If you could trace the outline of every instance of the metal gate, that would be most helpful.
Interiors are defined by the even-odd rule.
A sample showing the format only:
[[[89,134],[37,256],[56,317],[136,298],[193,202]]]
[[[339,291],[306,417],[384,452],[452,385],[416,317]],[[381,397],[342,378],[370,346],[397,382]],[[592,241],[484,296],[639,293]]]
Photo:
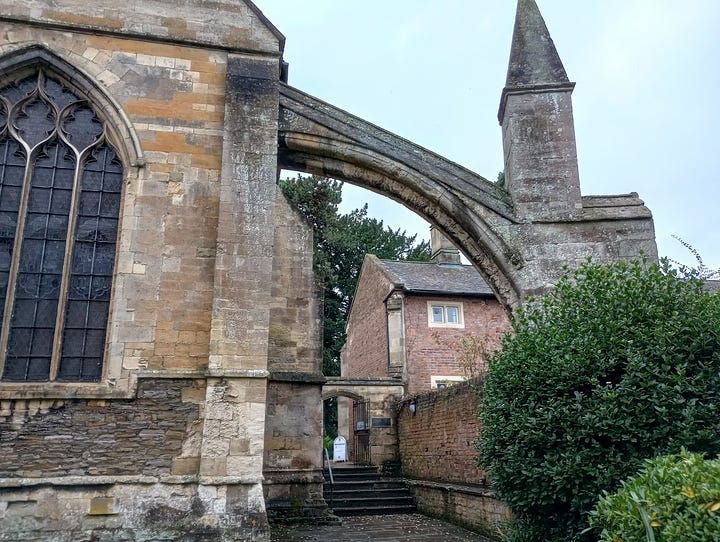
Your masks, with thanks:
[[[370,442],[369,413],[370,401],[354,401],[353,406],[354,447],[354,463],[357,465],[371,465]]]

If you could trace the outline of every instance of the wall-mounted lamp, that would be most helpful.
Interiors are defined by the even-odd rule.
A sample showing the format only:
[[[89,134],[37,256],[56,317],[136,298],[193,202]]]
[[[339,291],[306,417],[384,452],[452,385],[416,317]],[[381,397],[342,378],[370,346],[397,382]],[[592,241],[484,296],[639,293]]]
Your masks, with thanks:
[[[417,409],[417,404],[415,400],[411,400],[408,407],[412,414],[415,414]]]

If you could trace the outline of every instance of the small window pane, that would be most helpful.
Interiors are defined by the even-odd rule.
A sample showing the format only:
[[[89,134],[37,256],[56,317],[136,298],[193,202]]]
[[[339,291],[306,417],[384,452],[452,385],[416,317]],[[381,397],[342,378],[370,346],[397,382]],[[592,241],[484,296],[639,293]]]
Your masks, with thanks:
[[[97,240],[100,242],[111,243],[115,243],[117,236],[118,222],[117,218],[101,218],[98,220],[97,231]]]
[[[69,214],[72,197],[72,191],[63,189],[54,189],[52,195],[52,199],[50,207],[50,212],[54,214]]]
[[[66,315],[65,326],[66,330],[73,328],[83,328],[86,324],[86,313],[88,309],[88,303],[84,301],[77,301],[69,300],[66,307]]]
[[[8,343],[8,356],[25,356],[29,355],[31,346],[32,336],[32,329],[22,328],[16,328],[11,330],[10,339]]]
[[[83,356],[84,352],[84,347],[85,331],[81,329],[73,330],[66,328],[63,340],[63,357]]]
[[[21,194],[21,188],[13,186],[3,186],[0,192],[0,211],[10,211],[17,212],[19,205]]]
[[[33,334],[31,348],[31,354],[35,356],[50,356],[52,353],[52,349],[54,334],[54,329],[42,329],[36,328]]]
[[[49,299],[54,300],[59,298],[60,289],[62,277],[58,274],[43,274],[40,280],[40,287],[38,293],[38,297],[41,299]]]
[[[49,328],[54,326],[56,321],[57,305],[55,298],[51,299],[40,299],[37,303],[37,308],[36,325],[39,327],[44,327]]]
[[[29,362],[29,358],[18,358],[12,357],[8,354],[5,365],[2,379],[8,381],[22,382],[26,380],[27,368]]]
[[[457,324],[459,323],[459,312],[458,307],[454,306],[446,306],[447,320],[448,323]]]
[[[94,217],[98,215],[100,211],[100,206],[101,192],[90,192],[83,190],[79,205],[79,216],[87,216]]]
[[[28,202],[28,211],[31,213],[35,212],[40,213],[48,213],[50,209],[50,203],[52,195],[52,190],[48,188],[39,188],[35,187],[31,191]]]
[[[115,248],[115,244],[105,244],[97,243],[96,248],[93,270],[93,274],[98,275],[111,275],[114,266]]]
[[[58,369],[58,380],[65,381],[79,381],[82,373],[82,358],[78,357],[65,357],[62,361]]]
[[[93,301],[89,303],[88,320],[87,328],[106,329],[108,320],[109,305],[109,301]]]
[[[47,241],[45,247],[45,252],[43,260],[42,271],[45,273],[61,273],[63,268],[65,243],[64,241]]]
[[[101,217],[108,217],[113,218],[118,216],[119,210],[120,198],[120,194],[116,193],[104,193],[102,197],[100,213]]]
[[[68,219],[68,215],[49,215],[47,227],[47,238],[55,240],[65,240],[67,235]]]
[[[46,381],[49,379],[50,361],[50,356],[46,357],[33,357],[29,359],[27,379],[29,381]]]
[[[444,323],[444,318],[443,307],[441,306],[433,306],[432,309],[432,322],[435,323]]]
[[[30,327],[34,324],[35,318],[35,312],[37,305],[34,299],[17,299],[14,308],[14,321],[16,326],[21,327]]]

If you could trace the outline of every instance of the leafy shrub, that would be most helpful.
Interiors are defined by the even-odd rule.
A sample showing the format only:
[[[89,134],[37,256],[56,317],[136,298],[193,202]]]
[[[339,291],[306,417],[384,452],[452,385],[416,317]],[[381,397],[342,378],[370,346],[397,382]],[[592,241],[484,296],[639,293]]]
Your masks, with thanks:
[[[649,266],[642,262],[601,265],[588,262],[561,280],[551,292],[517,312],[513,322],[515,334],[504,339],[502,348],[491,359],[480,415],[484,428],[478,441],[479,461],[490,473],[496,492],[528,527],[526,540],[592,540],[592,533],[581,534],[587,524],[587,516],[604,490],[612,491],[626,478],[637,472],[646,458],[687,449],[712,454],[720,452],[720,440],[716,432],[720,399],[720,295],[706,293],[700,280],[679,275],[666,264]]]
[[[603,529],[600,536],[601,542],[654,540],[658,542],[717,542],[720,538],[720,460],[706,460],[700,455],[685,451],[678,454],[659,457],[649,461],[641,473],[631,478],[614,494],[606,494],[600,499],[597,509],[590,514],[590,525]]]

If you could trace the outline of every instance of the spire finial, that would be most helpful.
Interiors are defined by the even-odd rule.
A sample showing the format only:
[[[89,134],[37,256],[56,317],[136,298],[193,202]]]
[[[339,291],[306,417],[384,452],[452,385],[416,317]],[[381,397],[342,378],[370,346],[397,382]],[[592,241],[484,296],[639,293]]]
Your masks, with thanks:
[[[519,0],[518,2],[506,83],[506,90],[518,89],[530,87],[564,85],[571,84],[535,0]]]

